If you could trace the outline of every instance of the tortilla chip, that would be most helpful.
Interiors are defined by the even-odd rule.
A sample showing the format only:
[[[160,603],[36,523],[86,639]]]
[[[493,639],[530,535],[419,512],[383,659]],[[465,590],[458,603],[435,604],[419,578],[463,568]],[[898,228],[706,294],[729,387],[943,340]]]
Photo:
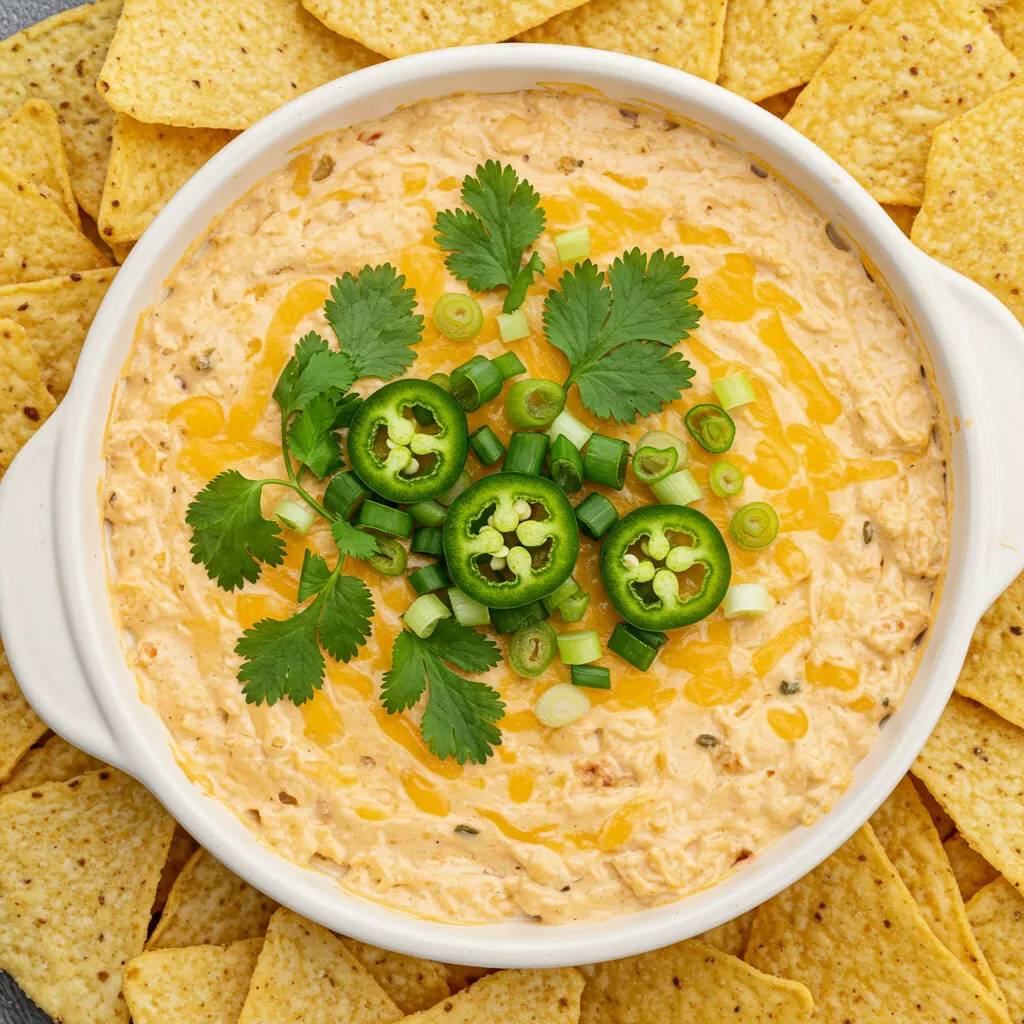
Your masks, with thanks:
[[[942,844],[960,890],[962,899],[967,902],[979,891],[1000,875],[980,854],[974,851],[960,833],[956,833]]]
[[[770,96],[760,101],[758,105],[781,119],[786,117],[802,90],[804,86],[797,86],[781,93]]]
[[[1017,1022],[1024,1020],[1024,899],[1010,883],[999,877],[976,894],[967,906],[968,918],[978,942],[984,952],[1005,996],[1011,1020]]]
[[[59,14],[32,26],[0,43],[0,116],[12,116],[28,99],[46,100],[57,111],[73,189],[79,204],[94,217],[98,213],[113,124],[113,113],[96,92],[96,81],[119,17],[122,0],[98,0]]]
[[[206,945],[167,950],[144,952],[126,965],[123,980],[124,995],[134,1024],[235,1024],[243,1006],[255,966],[263,943],[263,939],[246,939],[224,947]]]
[[[29,182],[0,167],[0,285],[39,280],[64,274],[107,266],[108,262],[56,204],[47,199]]]
[[[200,847],[185,865],[170,890],[161,919],[146,945],[147,950],[197,945],[226,945],[244,938],[262,937],[278,905],[227,869],[207,851]]]
[[[648,1024],[655,1021],[742,1021],[754,1024],[785,1021],[789,1024],[811,1020],[813,1007],[810,994],[803,984],[766,975],[738,959],[696,940],[689,940],[649,953],[584,968],[587,978],[579,1024]]]
[[[920,208],[912,206],[883,204],[883,209],[905,235],[909,238],[911,234],[913,222]]]
[[[120,994],[123,965],[143,948],[160,871],[174,828],[174,821],[142,786],[117,770],[105,769],[71,779],[9,794],[0,798],[0,968],[9,972],[27,994],[44,1012],[73,1024],[127,1024],[129,1014]]]
[[[1012,723],[1024,728],[1024,574],[1021,574],[988,610],[975,629],[971,644],[957,683],[957,692],[985,705]],[[1013,207],[1002,210],[1002,216],[1012,218]],[[1009,264],[1003,264],[1004,271],[1011,269]],[[1023,267],[1019,276],[1024,277]]]
[[[448,986],[452,994],[459,992],[473,984],[481,978],[496,972],[494,968],[471,967],[448,964],[443,964],[446,974]]]
[[[194,128],[244,129],[299,95],[347,73],[378,62],[380,58],[352,41],[332,34],[304,10],[298,0],[254,4],[248,0],[224,0],[199,6],[171,0],[127,0],[98,82],[100,93],[112,108],[142,121]]]
[[[19,451],[55,409],[56,403],[44,385],[37,360],[23,327],[10,320],[0,318],[0,481]],[[5,778],[17,760],[34,739],[8,765],[0,758],[0,779]],[[45,728],[36,734],[36,740],[45,732]],[[5,692],[10,693],[11,687],[4,686]],[[15,715],[20,718],[21,712],[15,710]]]
[[[198,849],[198,844],[182,826],[178,825],[175,830],[165,863],[162,870],[152,911],[155,915],[163,909],[174,883],[188,862]]]
[[[134,247],[134,242],[126,243],[112,243],[111,247],[112,253],[116,261],[119,265],[123,264]]]
[[[933,130],[953,116],[974,107],[1014,79],[1020,69],[1017,60],[1003,45],[974,0],[875,0],[850,30],[840,39],[802,92],[785,121],[823,148],[849,172],[881,203],[919,206],[924,197],[926,163]]]
[[[32,182],[45,197],[60,206],[76,226],[80,227],[79,209],[73,193],[57,117],[52,107],[43,100],[30,100],[13,115],[0,123],[0,162],[16,175]]]
[[[829,4],[816,0],[730,0],[725,28],[719,83],[728,89],[756,102],[807,82],[837,41],[863,11],[869,0],[833,0]]]
[[[932,734],[915,762],[913,770],[951,815],[970,846],[1019,889],[1024,883],[1024,732],[983,706],[954,693]]]
[[[1019,58],[1024,57],[1024,0],[1009,0],[997,7],[989,3],[985,3],[986,12],[989,16],[990,21],[1006,47]]]
[[[584,976],[574,968],[543,970],[505,970],[487,976],[428,1010],[406,1017],[402,1024],[482,1024],[493,1021],[503,1024],[576,1024],[581,1020],[580,1001],[584,986]]]
[[[902,1022],[981,1022],[1005,1024],[1005,1011],[937,939],[919,912],[913,899],[869,827],[865,824],[844,846],[800,881],[759,907],[745,959],[762,971],[804,982],[814,998],[815,1020],[826,1022],[892,1020]]]
[[[49,739],[41,746],[30,749],[18,763],[9,777],[0,787],[0,795],[39,786],[53,782],[65,782],[75,777],[105,767],[102,762],[55,735]]]
[[[48,727],[34,712],[22,694],[15,679],[1,641],[0,643],[0,779],[8,780],[34,743],[46,733]],[[3,429],[4,389],[0,384],[0,459],[3,455]],[[0,382],[5,379],[4,346],[0,340]],[[0,462],[0,478],[3,473],[3,464]],[[0,321],[0,336],[4,321]]]
[[[568,44],[618,52],[641,57],[677,68],[713,82],[717,79],[725,22],[726,0],[591,0],[581,6],[557,15],[550,20],[519,35],[517,40],[525,42]]]
[[[274,913],[237,1024],[384,1024],[401,1019],[403,1015],[367,971],[348,951],[339,939],[326,929],[282,907]]]
[[[742,958],[748,942],[754,917],[756,913],[756,908],[714,929],[708,931],[696,937],[706,944],[736,957]]]
[[[304,0],[304,7],[330,29],[388,57],[395,57],[447,47],[504,41],[580,5],[585,0],[505,0],[501,3],[481,3],[476,0],[419,0],[413,9],[403,0]]]
[[[42,380],[51,395],[59,402],[67,392],[86,336],[99,305],[116,273],[114,267],[73,273],[62,277],[0,287],[0,317],[12,320],[25,329],[38,363]]]
[[[445,964],[390,952],[354,939],[342,938],[342,942],[351,954],[362,964],[399,1009],[406,1015],[431,1007],[450,995]]]
[[[998,985],[970,928],[957,882],[943,849],[939,836],[909,777],[904,777],[887,799],[870,819],[876,837],[916,903],[919,911],[932,931],[943,944],[998,1002],[1003,1002]]]
[[[937,832],[943,842],[956,834],[956,826],[954,821],[935,799],[920,780],[911,774],[912,780],[923,805],[931,817]]]
[[[204,128],[181,128],[141,122],[119,113],[115,119],[112,149],[101,204],[98,226],[102,237],[111,245],[132,242],[138,239],[159,211],[193,174],[235,136],[236,132]]]

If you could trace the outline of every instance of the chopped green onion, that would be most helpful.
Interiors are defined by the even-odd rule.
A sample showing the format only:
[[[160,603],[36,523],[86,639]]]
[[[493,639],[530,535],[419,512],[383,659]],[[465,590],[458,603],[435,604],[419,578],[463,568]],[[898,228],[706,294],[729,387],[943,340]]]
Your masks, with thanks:
[[[323,495],[322,503],[328,511],[347,520],[351,519],[365,499],[372,493],[352,471],[338,473],[332,478]]]
[[[678,450],[674,447],[670,447],[659,449],[648,445],[637,450],[632,459],[633,470],[638,479],[647,484],[653,484],[665,478],[675,470],[678,460]]]
[[[496,632],[500,634],[513,633],[520,629],[528,627],[543,621],[548,617],[546,611],[541,601],[534,601],[527,605],[516,608],[506,609],[495,608],[490,610],[492,619]]]
[[[570,677],[572,686],[607,690],[611,689],[610,671],[607,667],[592,665],[573,665],[571,669]]]
[[[640,439],[637,448],[652,447],[658,449],[662,449],[670,447],[675,448],[678,454],[678,458],[675,467],[676,471],[688,468],[692,460],[692,453],[688,444],[684,439],[665,431],[656,430],[645,433]]]
[[[526,429],[549,425],[564,408],[566,396],[561,386],[552,380],[528,378],[514,384],[509,391],[506,400],[506,412],[509,420],[514,426]]]
[[[502,377],[503,381],[526,372],[526,367],[516,353],[512,352],[506,352],[494,359],[493,363],[498,370]]]
[[[729,587],[724,600],[724,613],[726,620],[738,617],[752,617],[766,614],[770,609],[770,601],[768,591],[764,584],[759,583],[735,584]]]
[[[451,372],[450,379],[453,396],[465,412],[472,412],[501,393],[503,381],[502,374],[493,361],[482,355],[477,354]]]
[[[367,499],[362,504],[359,510],[357,520],[359,526],[395,536],[406,537],[410,536],[413,528],[413,517],[405,512]]]
[[[471,296],[459,293],[446,293],[437,300],[433,310],[433,321],[440,334],[455,341],[468,341],[477,336],[483,325],[483,312],[478,302]]]
[[[442,372],[434,372],[427,378],[428,382],[432,383],[441,388],[448,394],[452,393],[451,381],[449,375]]]
[[[564,624],[573,624],[582,620],[592,596],[581,589],[577,594],[563,601],[558,608],[558,612]]]
[[[457,588],[451,586],[448,591],[448,596],[455,618],[462,626],[475,627],[486,625],[490,623],[490,617],[489,610],[483,605],[473,599]]]
[[[497,436],[490,426],[486,425],[480,427],[469,435],[469,445],[484,466],[489,466],[500,460],[505,453],[505,446]]]
[[[551,728],[559,728],[567,726],[581,718],[590,710],[591,704],[585,692],[581,689],[565,683],[559,683],[543,693],[534,706],[534,714],[541,724]]]
[[[727,410],[756,401],[756,395],[746,375],[742,372],[713,382],[712,386],[716,396],[724,409]]]
[[[558,608],[562,602],[582,591],[582,589],[572,576],[550,594],[541,599],[549,615],[554,613]]]
[[[517,675],[527,678],[534,678],[543,674],[553,662],[557,647],[557,635],[552,627],[546,622],[542,622],[517,630],[511,638],[506,655],[509,665]]]
[[[523,308],[520,308],[509,314],[500,313],[496,315],[499,329],[502,340],[507,343],[529,337],[530,331]]]
[[[418,594],[422,595],[451,586],[447,574],[436,561],[413,572],[408,576],[408,580]]]
[[[580,531],[586,536],[592,539],[597,540],[618,521],[619,515],[615,507],[608,498],[597,492],[591,492],[574,508]]]
[[[627,622],[621,624],[626,631],[653,649],[658,650],[668,642],[669,638],[667,634],[663,632],[644,629]]]
[[[602,652],[599,635],[596,630],[589,629],[580,631],[559,634],[557,641],[559,654],[563,663],[567,665],[579,665],[586,664],[596,661],[602,656]]]
[[[518,431],[511,435],[508,449],[502,471],[521,473],[540,476],[549,443],[547,434]]]
[[[304,504],[286,499],[281,501],[274,510],[274,517],[290,530],[301,536],[305,535],[314,521],[315,515],[314,511]]]
[[[433,527],[419,527],[413,532],[409,550],[414,553],[440,557],[443,553],[443,534],[441,529]]]
[[[565,436],[581,451],[594,431],[587,427],[565,409],[555,417],[547,432],[549,437],[553,442],[560,435]]]
[[[583,486],[583,461],[578,448],[565,435],[559,434],[551,445],[548,476],[566,493],[574,493]]]
[[[564,264],[577,262],[590,256],[591,252],[591,241],[589,227],[584,226],[556,235],[554,240],[560,262]]]
[[[408,506],[407,510],[413,517],[416,522],[424,526],[439,527],[444,521],[446,514],[446,509],[434,500],[428,500]]]
[[[737,466],[726,460],[717,460],[712,466],[710,472],[710,485],[714,494],[721,498],[734,496],[741,491],[744,481],[744,474]]]
[[[652,489],[660,504],[670,504],[687,505],[700,499],[703,495],[700,487],[689,470],[685,469],[674,473],[652,485]]]
[[[451,612],[434,593],[428,593],[420,597],[412,604],[403,617],[406,624],[417,636],[424,639],[432,635],[437,624],[442,619],[451,617]]]
[[[742,506],[732,517],[729,524],[729,532],[735,542],[742,547],[749,550],[759,550],[769,545],[777,536],[780,525],[778,515],[772,506],[763,502],[755,502]]]
[[[450,490],[434,499],[444,506],[450,506],[455,499],[471,485],[472,479],[468,471],[464,469],[459,479]]]
[[[717,406],[709,404],[700,404],[690,409],[685,416],[685,423],[691,434],[705,450],[717,454],[728,450],[734,440],[736,430],[734,422],[727,412]]]
[[[595,432],[589,439],[583,458],[584,477],[590,481],[620,490],[624,485],[629,458],[629,443],[623,439],[610,437]]]
[[[645,672],[653,663],[657,655],[658,648],[648,643],[629,630],[624,623],[618,623],[614,629],[608,641],[608,649],[618,655],[634,667]]]
[[[400,576],[405,572],[407,565],[407,555],[404,547],[390,537],[376,536],[375,540],[379,550],[367,559],[368,563],[376,570],[385,576]]]

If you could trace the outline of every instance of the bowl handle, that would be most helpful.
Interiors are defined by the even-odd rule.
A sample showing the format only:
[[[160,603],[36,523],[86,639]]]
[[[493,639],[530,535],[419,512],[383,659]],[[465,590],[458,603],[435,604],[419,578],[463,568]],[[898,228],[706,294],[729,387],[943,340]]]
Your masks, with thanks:
[[[990,464],[993,476],[990,493],[995,495],[995,532],[990,541],[992,551],[989,567],[981,586],[986,609],[1024,569],[1024,386],[1024,328],[1012,313],[992,294],[971,280],[932,260],[932,265],[939,273],[937,282],[949,298],[963,334],[966,348],[974,357],[974,367],[980,376],[982,408],[987,414],[993,458]]]
[[[109,726],[94,698],[70,631],[58,567],[53,518],[53,477],[62,416],[59,409],[16,457],[0,485],[0,627],[7,656],[24,695],[39,716],[67,741],[108,763],[124,767]]]

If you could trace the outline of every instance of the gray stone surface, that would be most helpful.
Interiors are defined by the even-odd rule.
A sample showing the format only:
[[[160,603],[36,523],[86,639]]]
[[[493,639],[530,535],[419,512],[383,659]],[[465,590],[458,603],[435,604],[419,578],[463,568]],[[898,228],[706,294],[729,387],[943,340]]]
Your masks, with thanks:
[[[77,5],[81,0],[0,0],[0,39],[5,38],[36,22]]]

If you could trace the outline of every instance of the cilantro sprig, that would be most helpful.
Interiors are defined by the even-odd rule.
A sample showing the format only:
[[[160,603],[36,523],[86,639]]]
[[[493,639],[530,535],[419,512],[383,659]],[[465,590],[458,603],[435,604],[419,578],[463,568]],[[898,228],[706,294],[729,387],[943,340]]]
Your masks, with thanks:
[[[476,168],[476,177],[466,176],[460,196],[471,212],[461,209],[438,212],[434,226],[437,233],[435,240],[448,255],[445,262],[451,273],[475,291],[487,291],[504,285],[508,288],[503,305],[503,312],[510,313],[522,306],[528,288],[544,271],[544,263],[538,252],[533,252],[524,266],[523,259],[527,249],[541,236],[545,223],[545,212],[539,205],[539,196],[528,181],[521,180],[513,167],[491,160]]]
[[[696,279],[686,276],[690,270],[681,257],[658,250],[649,257],[635,247],[614,260],[606,275],[589,259],[562,274],[558,289],[550,291],[544,303],[543,319],[548,340],[566,355],[572,369],[564,385],[567,390],[575,382],[584,405],[598,417],[633,423],[637,417],[660,411],[664,404],[678,399],[695,372],[681,354],[668,349],[691,334],[703,313],[694,303]]]
[[[422,735],[432,753],[441,758],[453,757],[461,766],[467,760],[477,764],[485,762],[501,742],[501,731],[493,724],[502,718],[505,706],[499,693],[485,683],[464,678],[449,668],[446,661],[469,673],[481,673],[498,664],[502,657],[495,643],[482,634],[448,618],[439,622],[430,637],[421,638],[406,629],[395,639],[392,652],[392,667],[384,676],[381,698],[387,713],[398,713],[413,707],[427,691],[427,699],[421,722]]]

